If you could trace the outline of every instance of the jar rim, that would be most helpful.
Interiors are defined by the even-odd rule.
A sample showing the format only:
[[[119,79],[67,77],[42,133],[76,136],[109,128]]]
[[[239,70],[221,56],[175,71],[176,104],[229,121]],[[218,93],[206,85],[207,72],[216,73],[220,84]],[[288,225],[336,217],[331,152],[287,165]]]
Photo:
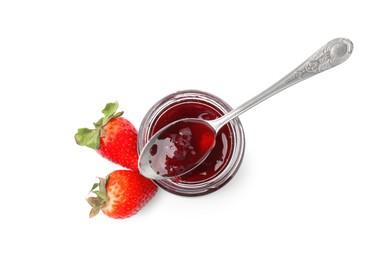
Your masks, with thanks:
[[[198,196],[208,194],[219,189],[231,180],[238,170],[241,164],[243,158],[245,147],[245,138],[243,128],[239,118],[236,118],[231,121],[228,124],[231,131],[232,149],[230,157],[227,163],[221,171],[210,179],[196,183],[192,182],[188,183],[184,182],[176,182],[171,179],[159,180],[153,180],[156,185],[173,194],[185,196]],[[150,137],[152,127],[154,123],[163,112],[176,104],[181,103],[184,101],[200,101],[218,110],[221,114],[225,114],[232,109],[228,104],[220,98],[212,94],[203,91],[190,89],[176,92],[168,95],[158,101],[149,109],[141,123],[138,136],[138,152],[140,152]]]

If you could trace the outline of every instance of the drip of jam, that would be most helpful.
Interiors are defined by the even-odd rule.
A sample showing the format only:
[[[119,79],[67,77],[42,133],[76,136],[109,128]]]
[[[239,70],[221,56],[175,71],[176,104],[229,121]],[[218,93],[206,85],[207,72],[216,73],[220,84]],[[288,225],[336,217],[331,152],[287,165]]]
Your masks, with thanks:
[[[201,182],[209,179],[215,176],[222,171],[229,159],[231,154],[231,145],[232,145],[230,128],[226,125],[218,131],[216,138],[211,139],[215,140],[215,144],[209,155],[200,165],[183,175],[172,179],[173,181],[191,183]],[[176,170],[173,168],[183,166],[183,163],[179,161],[181,152],[190,153],[194,147],[198,152],[198,157],[205,148],[211,144],[211,140],[206,132],[211,130],[204,129],[205,126],[197,124],[189,125],[177,125],[172,131],[168,131],[165,137],[170,142],[177,143],[175,151],[179,151],[176,155],[172,156],[174,151],[169,151],[165,154],[173,158],[173,161],[167,161],[169,165],[173,167],[171,170]],[[152,135],[165,126],[175,121],[185,118],[201,118],[207,120],[211,120],[221,116],[221,112],[207,104],[193,101],[177,104],[169,108],[160,115],[157,119],[152,130]],[[152,151],[158,147],[152,147],[151,154],[158,151]],[[199,159],[194,155],[194,160]],[[199,142],[194,142],[195,139]]]

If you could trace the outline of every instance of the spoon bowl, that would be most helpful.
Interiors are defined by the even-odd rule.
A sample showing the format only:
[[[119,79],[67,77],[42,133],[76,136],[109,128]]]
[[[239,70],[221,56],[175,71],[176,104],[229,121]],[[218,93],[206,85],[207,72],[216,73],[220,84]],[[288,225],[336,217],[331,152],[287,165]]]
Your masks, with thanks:
[[[222,126],[241,114],[258,104],[279,92],[295,84],[340,64],[349,58],[353,49],[353,45],[350,40],[343,38],[336,38],[326,44],[295,69],[273,85],[235,109],[221,117],[210,121],[201,119],[182,119],[169,124],[161,129],[151,137],[140,153],[139,162],[140,173],[146,177],[157,180],[176,177],[183,175],[195,168],[205,160],[215,145],[216,135]]]
[[[207,120],[192,118],[188,118],[170,123],[156,133],[152,137],[142,150],[139,163],[140,172],[145,176],[152,179],[162,179],[176,177],[184,174],[191,170],[205,160],[215,145],[217,132]]]

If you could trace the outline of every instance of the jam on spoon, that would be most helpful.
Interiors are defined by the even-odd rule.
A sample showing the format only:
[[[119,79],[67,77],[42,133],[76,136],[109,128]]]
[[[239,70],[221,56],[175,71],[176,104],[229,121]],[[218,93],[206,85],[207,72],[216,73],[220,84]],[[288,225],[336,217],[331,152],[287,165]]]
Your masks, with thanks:
[[[187,172],[193,168],[206,158],[210,151],[215,145],[216,141],[214,129],[210,128],[207,123],[201,120],[192,119],[178,120],[176,124],[171,124],[160,133],[154,143],[150,148],[149,153],[149,162],[153,170],[159,175],[167,177],[175,177],[181,175],[182,172]]]
[[[139,161],[139,166],[141,174],[152,179],[162,179],[175,177],[183,175],[195,168],[204,161],[215,145],[215,137],[220,128],[234,118],[270,97],[283,90],[297,83],[336,66],[340,64],[349,58],[353,49],[353,45],[350,40],[343,38],[336,38],[321,48],[303,63],[290,73],[270,87],[230,112],[219,118],[213,120],[193,119],[188,118],[176,121],[159,130],[148,142],[144,147],[140,154]]]

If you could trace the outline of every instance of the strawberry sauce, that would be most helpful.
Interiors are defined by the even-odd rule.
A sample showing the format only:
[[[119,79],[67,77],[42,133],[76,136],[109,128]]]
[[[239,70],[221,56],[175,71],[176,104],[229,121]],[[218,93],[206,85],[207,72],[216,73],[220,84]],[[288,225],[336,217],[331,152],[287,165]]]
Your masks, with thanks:
[[[169,140],[170,144],[174,144],[174,150],[163,152],[159,156],[162,158],[167,158],[166,155],[174,153],[174,156],[165,161],[160,161],[160,163],[165,163],[172,175],[170,176],[175,176],[175,171],[182,171],[182,166],[192,168],[192,164],[196,162],[207,147],[212,146],[214,142],[214,135],[207,127],[202,124],[197,123],[190,124],[189,122],[177,125],[165,132],[165,134],[161,139]],[[198,166],[187,174],[174,178],[173,181],[178,182],[193,183],[205,181],[215,176],[222,171],[230,157],[231,153],[231,130],[227,124],[218,133],[215,139],[215,146],[205,160]],[[152,134],[156,133],[158,130],[172,122],[185,118],[201,118],[207,120],[211,120],[220,117],[221,113],[209,105],[197,102],[185,102],[173,106],[167,109],[156,121],[152,130]],[[183,160],[183,156],[189,154],[193,153],[193,156],[188,156]],[[153,146],[151,152],[153,154]]]
[[[165,128],[163,132],[159,134],[158,138],[150,149],[149,154],[149,159],[150,165],[158,175],[168,177],[174,177],[182,175],[200,164],[207,156],[215,144],[215,132],[208,124],[202,121],[194,119],[187,119],[185,120],[179,121]]]

